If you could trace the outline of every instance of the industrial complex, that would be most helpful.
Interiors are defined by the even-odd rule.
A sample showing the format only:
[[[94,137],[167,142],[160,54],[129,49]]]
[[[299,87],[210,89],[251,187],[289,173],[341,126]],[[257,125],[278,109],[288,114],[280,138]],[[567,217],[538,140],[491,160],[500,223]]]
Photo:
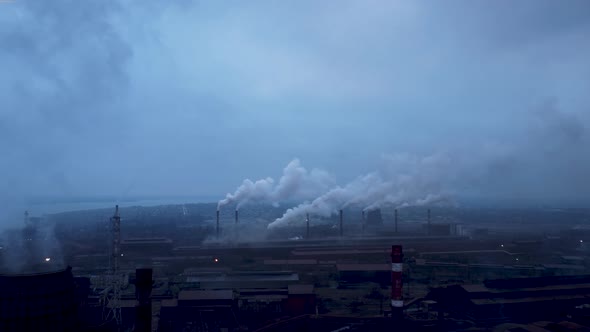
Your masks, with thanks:
[[[590,262],[586,242],[590,242],[590,232],[580,225],[590,214],[583,210],[550,212],[555,218],[538,222],[534,211],[477,211],[479,217],[471,217],[468,211],[426,208],[361,211],[341,210],[330,219],[307,215],[300,225],[268,231],[265,226],[275,211],[262,207],[216,210],[213,204],[146,207],[134,207],[64,213],[37,219],[25,214],[24,226],[5,232],[1,245],[2,271],[0,278],[0,331],[384,331],[583,331],[590,327]],[[560,218],[570,218],[571,223],[562,223]],[[532,229],[528,218],[538,226]]]

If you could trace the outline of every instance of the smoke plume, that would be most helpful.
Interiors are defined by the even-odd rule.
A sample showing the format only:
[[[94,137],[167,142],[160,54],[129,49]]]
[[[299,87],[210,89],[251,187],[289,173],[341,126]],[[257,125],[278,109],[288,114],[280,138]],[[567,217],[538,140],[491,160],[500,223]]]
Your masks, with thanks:
[[[282,176],[276,184],[274,179],[269,177],[255,181],[247,179],[238,187],[234,193],[227,193],[226,198],[218,202],[218,209],[225,205],[235,203],[238,209],[245,204],[252,203],[268,203],[276,206],[281,202],[288,200],[303,200],[318,196],[334,185],[334,181],[332,176],[326,172],[318,169],[313,169],[309,171],[302,166],[299,159],[294,159],[284,168]]]
[[[369,211],[383,206],[404,207],[430,205],[453,204],[461,198],[480,199],[488,204],[513,205],[545,204],[557,206],[580,205],[590,194],[586,180],[590,178],[590,153],[586,152],[590,141],[582,114],[562,112],[555,99],[549,99],[526,113],[529,126],[520,129],[520,134],[482,144],[468,144],[424,157],[405,154],[383,155],[381,169],[359,177],[346,185],[336,187],[314,200],[287,210],[282,217],[269,224],[270,229],[304,221],[306,213],[328,217],[349,206],[356,206]]]
[[[323,217],[329,217],[340,209],[350,206],[358,206],[367,210],[379,208],[384,205],[392,205],[398,207],[402,207],[451,202],[450,194],[444,191],[447,178],[442,174],[448,174],[452,168],[451,161],[445,154],[437,154],[425,157],[421,157],[404,154],[396,155],[382,155],[383,166],[377,171],[358,177],[343,187],[338,186],[310,202],[303,203],[296,207],[287,210],[282,217],[269,224],[269,228],[273,228],[287,225],[293,222],[302,221],[307,213]]]

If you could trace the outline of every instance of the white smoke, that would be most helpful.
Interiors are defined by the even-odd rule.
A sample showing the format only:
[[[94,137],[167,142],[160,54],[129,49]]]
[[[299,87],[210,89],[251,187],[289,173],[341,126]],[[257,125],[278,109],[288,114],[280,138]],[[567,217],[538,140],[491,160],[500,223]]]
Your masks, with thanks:
[[[302,166],[299,159],[294,159],[283,169],[283,174],[276,184],[274,179],[269,177],[254,182],[249,179],[244,180],[234,193],[227,193],[226,198],[218,202],[218,209],[227,204],[236,203],[238,209],[245,204],[252,203],[268,203],[276,206],[281,202],[288,200],[304,200],[316,197],[325,192],[334,185],[335,181],[331,175],[323,170],[315,169],[309,171]]]
[[[338,186],[312,201],[287,210],[282,217],[269,224],[268,228],[273,228],[288,225],[294,222],[303,221],[306,213],[312,214],[322,217],[329,217],[340,209],[350,206],[359,206],[367,210],[375,209],[385,205],[400,207],[452,203],[451,195],[444,190],[446,182],[452,180],[452,166],[451,159],[445,154],[441,153],[425,157],[421,157],[404,154],[382,156],[383,165],[380,170],[358,177],[343,187]]]

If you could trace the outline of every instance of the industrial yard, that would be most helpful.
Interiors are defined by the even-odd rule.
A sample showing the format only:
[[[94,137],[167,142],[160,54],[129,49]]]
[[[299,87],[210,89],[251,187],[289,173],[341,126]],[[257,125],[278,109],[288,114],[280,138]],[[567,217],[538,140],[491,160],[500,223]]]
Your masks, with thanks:
[[[302,226],[270,231],[258,226],[279,211],[256,206],[238,211],[228,208],[217,213],[214,204],[142,207],[71,212],[34,219],[26,215],[26,226],[21,231],[26,247],[14,247],[15,241],[3,238],[2,255],[6,264],[13,250],[19,250],[31,263],[26,270],[2,274],[2,289],[24,287],[44,301],[67,302],[67,309],[42,322],[76,331],[334,331],[345,328],[354,331],[386,331],[394,324],[405,330],[474,330],[491,331],[507,323],[523,328],[534,323],[537,332],[551,324],[585,324],[590,293],[590,264],[586,242],[590,243],[590,231],[576,225],[587,220],[590,212],[582,210],[551,211],[560,227],[549,220],[539,221],[533,231],[530,226],[538,212],[499,210],[479,211],[427,208],[374,211],[366,214],[361,211],[345,210],[329,219],[308,216]],[[34,250],[32,244],[48,237],[41,234],[44,223],[51,223],[61,257],[45,257],[47,251]],[[4,309],[2,323],[7,331],[26,321],[39,321],[17,315],[14,310]],[[518,217],[519,223],[498,223],[488,226],[489,219]],[[4,295],[1,302],[5,309],[23,299]],[[71,295],[51,295],[45,287],[56,290],[56,282]],[[45,317],[45,305],[28,315]],[[471,222],[464,217],[478,214]],[[29,289],[30,282],[38,288]]]

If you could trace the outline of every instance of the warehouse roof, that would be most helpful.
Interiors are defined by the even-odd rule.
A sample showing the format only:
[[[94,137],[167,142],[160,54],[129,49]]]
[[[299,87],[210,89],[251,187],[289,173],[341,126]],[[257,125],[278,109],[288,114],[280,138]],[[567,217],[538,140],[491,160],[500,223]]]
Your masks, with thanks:
[[[313,259],[288,259],[284,260],[272,259],[266,259],[268,260],[264,260],[264,264],[267,265],[315,265],[317,264],[317,260]]]
[[[392,267],[388,264],[337,264],[337,270],[340,271],[390,271]]]
[[[233,300],[233,290],[184,290],[179,292],[178,299],[181,300]]]

